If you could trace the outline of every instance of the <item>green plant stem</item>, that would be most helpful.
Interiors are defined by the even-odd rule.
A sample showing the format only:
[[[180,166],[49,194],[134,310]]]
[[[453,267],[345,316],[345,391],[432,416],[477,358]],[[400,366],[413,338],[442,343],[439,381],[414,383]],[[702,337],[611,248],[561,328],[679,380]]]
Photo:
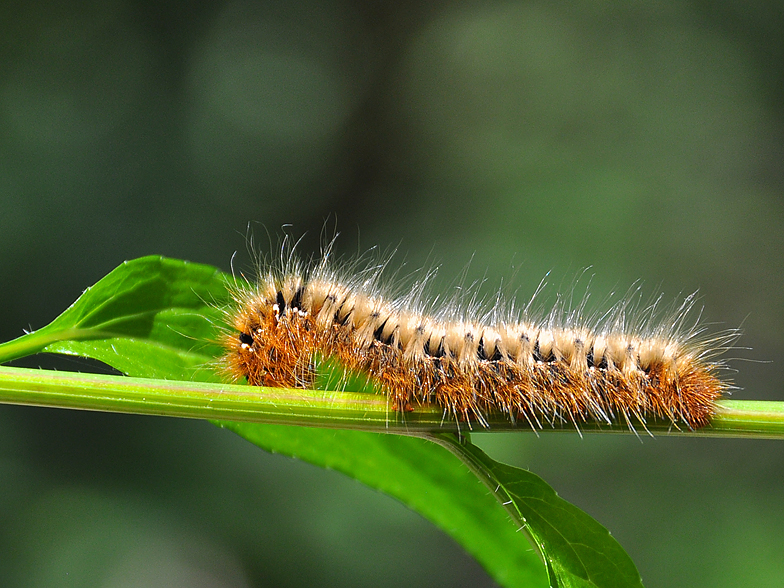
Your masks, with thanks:
[[[41,352],[46,346],[57,341],[74,340],[80,340],[93,333],[85,332],[78,329],[67,329],[62,331],[56,330],[50,333],[48,329],[44,328],[9,341],[0,344],[0,364]]]
[[[328,427],[408,434],[435,432],[466,431],[467,425],[447,416],[437,407],[424,406],[405,414],[392,412],[384,396],[360,393],[253,387],[245,385],[212,384],[50,371],[0,366],[0,403],[191,418]],[[677,430],[668,422],[650,422],[645,428],[653,434],[704,435],[727,437],[784,438],[784,402],[722,400],[717,405],[717,412],[710,426],[696,431]],[[488,428],[473,425],[473,432],[531,430],[525,422],[512,423],[506,414],[488,414]],[[582,432],[597,431],[633,434],[625,424],[584,423],[579,427]],[[575,427],[565,423],[555,427],[545,426],[541,431],[574,431]]]

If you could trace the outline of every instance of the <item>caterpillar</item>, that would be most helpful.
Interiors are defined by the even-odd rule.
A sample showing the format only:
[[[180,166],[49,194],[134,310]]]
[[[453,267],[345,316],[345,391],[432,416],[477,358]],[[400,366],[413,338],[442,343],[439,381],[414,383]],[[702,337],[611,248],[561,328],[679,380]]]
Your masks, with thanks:
[[[347,370],[367,374],[388,396],[394,410],[404,413],[422,404],[436,404],[455,419],[486,426],[485,414],[498,410],[514,421],[524,420],[535,430],[546,425],[625,422],[631,429],[650,418],[665,419],[677,427],[699,428],[709,424],[716,400],[731,387],[716,374],[723,365],[717,358],[738,334],[730,330],[708,339],[699,321],[689,322],[696,296],[690,296],[664,316],[658,310],[658,300],[640,312],[626,298],[597,320],[581,320],[581,313],[555,310],[537,321],[510,304],[504,312],[501,296],[479,320],[476,305],[454,302],[437,309],[434,302],[422,302],[428,277],[416,283],[408,294],[399,295],[380,278],[387,261],[376,263],[360,259],[336,270],[328,246],[319,261],[303,262],[291,251],[282,254],[280,263],[265,264],[255,284],[234,287],[232,307],[226,312],[228,326],[222,340],[225,353],[220,364],[230,379],[258,386],[309,388],[315,380],[313,361],[316,354],[337,359]]]

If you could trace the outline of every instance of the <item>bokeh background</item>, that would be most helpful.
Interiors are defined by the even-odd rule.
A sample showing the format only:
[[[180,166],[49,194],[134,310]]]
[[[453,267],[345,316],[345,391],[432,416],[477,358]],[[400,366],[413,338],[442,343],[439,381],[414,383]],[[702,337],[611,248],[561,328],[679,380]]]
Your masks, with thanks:
[[[83,291],[125,259],[156,253],[215,265],[248,269],[246,237],[249,221],[261,252],[290,223],[304,253],[317,251],[325,219],[337,224],[341,252],[396,246],[407,267],[441,264],[436,290],[446,291],[471,259],[467,281],[487,279],[488,292],[510,278],[524,299],[547,273],[554,290],[566,290],[585,267],[592,276],[590,305],[640,279],[646,292],[662,291],[668,299],[700,289],[705,320],[718,328],[743,326],[742,348],[731,352],[737,398],[782,399],[784,255],[784,13],[779,2],[334,2],[115,2],[7,2],[0,7],[0,332],[4,341],[48,323]],[[337,474],[261,451],[204,422],[2,406],[0,410],[0,584],[7,587],[264,586],[493,586],[488,576],[445,535],[392,500]],[[784,577],[784,446],[781,442],[555,434],[480,434],[474,439],[496,458],[533,470],[609,528],[634,559],[647,586],[780,586]],[[40,356],[19,365],[76,370],[101,369],[90,362]]]

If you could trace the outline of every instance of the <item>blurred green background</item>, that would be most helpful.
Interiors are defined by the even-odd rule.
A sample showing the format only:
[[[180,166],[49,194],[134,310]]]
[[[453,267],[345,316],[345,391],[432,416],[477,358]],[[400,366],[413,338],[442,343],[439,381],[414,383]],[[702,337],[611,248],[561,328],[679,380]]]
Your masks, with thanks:
[[[470,259],[468,280],[487,278],[488,292],[510,276],[524,300],[548,271],[554,292],[590,266],[592,303],[641,279],[646,293],[662,291],[667,300],[700,289],[706,322],[745,330],[739,349],[731,352],[737,398],[783,399],[784,285],[784,13],[779,2],[406,2],[118,2],[5,2],[0,9],[0,292],[3,341],[47,324],[89,286],[125,259],[155,253],[217,265],[247,269],[246,230],[249,220],[261,251],[290,223],[304,253],[316,252],[325,219],[337,217],[341,252],[396,246],[409,268],[436,261],[442,266],[435,289],[445,292]],[[0,584],[10,587],[263,586],[493,586],[487,575],[446,536],[392,500],[341,476],[262,451],[204,422],[1,406],[0,411]],[[780,586],[784,577],[784,443],[767,441],[616,437],[568,434],[480,434],[474,439],[495,457],[540,473],[554,488],[607,526],[635,560],[647,586]],[[90,371],[95,363],[40,356],[19,365]]]

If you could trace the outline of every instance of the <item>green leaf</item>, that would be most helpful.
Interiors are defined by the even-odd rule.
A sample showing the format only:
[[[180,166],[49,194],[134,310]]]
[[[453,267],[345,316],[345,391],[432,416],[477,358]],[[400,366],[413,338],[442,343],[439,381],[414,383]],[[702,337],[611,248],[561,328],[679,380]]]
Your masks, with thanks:
[[[449,534],[483,565],[499,584],[506,586],[547,586],[545,571],[540,558],[523,533],[519,533],[507,514],[464,464],[437,445],[420,438],[342,430],[325,430],[301,427],[293,431],[291,427],[242,423],[220,423],[226,427],[266,450],[295,457],[304,461],[341,472],[404,503]]]
[[[47,326],[0,346],[0,363],[39,352],[48,352],[89,357],[99,360],[129,375],[189,380],[220,381],[214,371],[204,368],[221,352],[214,342],[217,334],[216,326],[222,321],[220,307],[225,306],[228,295],[226,277],[214,267],[155,256],[125,262],[83,293],[71,306]]]
[[[635,565],[622,548],[606,529],[580,509],[560,498],[553,489],[533,473],[494,461],[478,448],[470,443],[457,443],[452,435],[435,435],[436,441],[447,447],[465,463],[487,485],[510,514],[515,523],[529,532],[545,557],[552,586],[641,587],[642,583]]]
[[[425,435],[427,439],[353,431],[226,422],[221,424],[268,451],[285,454],[344,473],[394,497],[435,523],[459,542],[503,586],[546,586],[548,578],[553,586],[633,587],[641,585],[635,566],[606,530],[577,508],[560,499],[550,487],[533,474],[495,462],[469,443],[445,434]],[[0,362],[43,351],[81,355],[98,359],[131,376],[200,381],[219,381],[213,365],[222,350],[215,344],[223,319],[221,308],[229,299],[227,277],[211,267],[158,257],[147,257],[124,263],[87,291],[50,325],[0,346]],[[364,377],[344,379],[329,360],[324,367],[321,381],[330,385],[339,379],[357,386],[361,391],[374,392]],[[532,538],[547,565],[543,564],[526,537]]]

